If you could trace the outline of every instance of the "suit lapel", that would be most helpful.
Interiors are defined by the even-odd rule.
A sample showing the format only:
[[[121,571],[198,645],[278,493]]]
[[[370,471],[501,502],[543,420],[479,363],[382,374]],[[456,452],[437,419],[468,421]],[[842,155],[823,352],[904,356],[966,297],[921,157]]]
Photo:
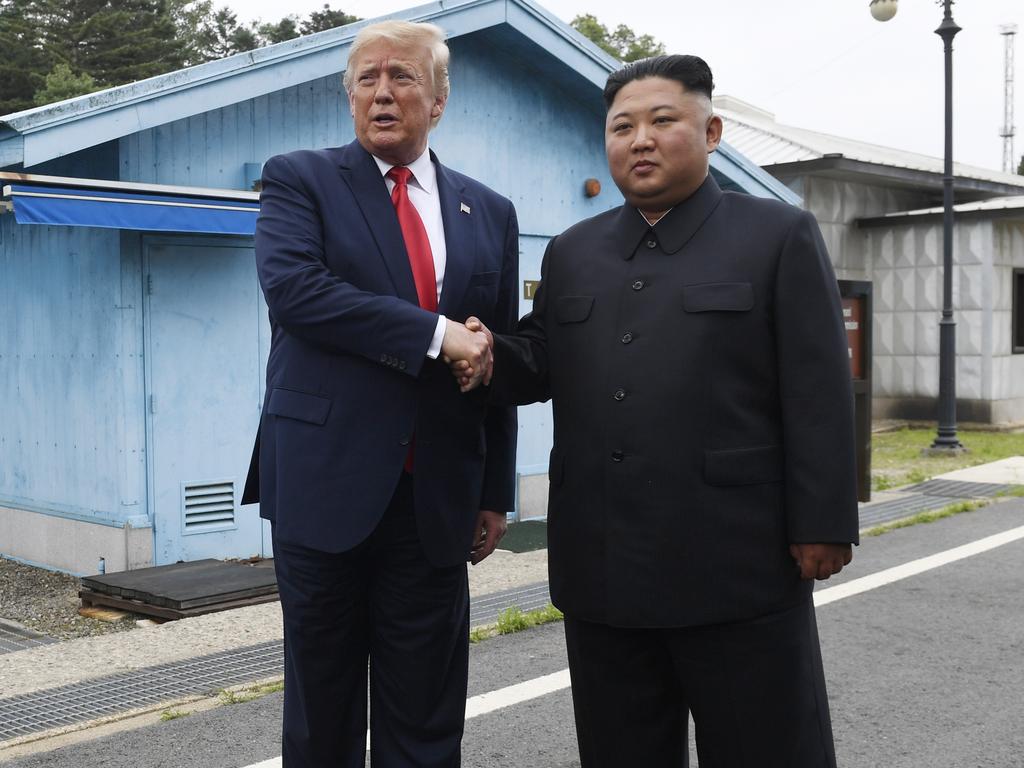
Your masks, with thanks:
[[[377,245],[398,297],[418,305],[418,299],[407,252],[399,223],[384,180],[377,165],[369,153],[355,141],[337,150],[339,170],[341,175],[350,188]]]
[[[431,158],[435,165],[439,198],[445,235],[447,256],[442,291],[439,302],[439,312],[447,316],[459,308],[470,279],[475,261],[476,231],[473,214],[474,200],[469,196],[463,184],[440,163],[431,151]]]

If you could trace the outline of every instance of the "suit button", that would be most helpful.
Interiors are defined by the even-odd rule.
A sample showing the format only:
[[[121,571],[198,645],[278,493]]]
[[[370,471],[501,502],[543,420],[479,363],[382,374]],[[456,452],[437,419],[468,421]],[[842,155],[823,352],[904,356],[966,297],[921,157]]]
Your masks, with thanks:
[[[637,279],[632,284],[632,288],[635,292],[643,289],[645,284],[643,280]]]
[[[408,446],[410,443],[410,438],[407,436],[402,436],[399,441],[399,445],[404,446]]]
[[[620,388],[621,389],[616,390],[613,396],[615,400],[620,401],[624,400],[626,396],[625,390]]]
[[[406,368],[406,361],[402,360],[400,360],[398,366],[399,370],[405,370]]]
[[[630,332],[626,332],[621,338],[621,342],[624,344],[629,344],[633,340],[633,336]]]
[[[614,450],[611,454],[612,461],[618,462],[622,462],[624,459],[624,455],[623,451],[619,450]]]
[[[653,239],[649,240],[648,240],[646,244],[649,249],[653,249],[657,247],[657,241]]]

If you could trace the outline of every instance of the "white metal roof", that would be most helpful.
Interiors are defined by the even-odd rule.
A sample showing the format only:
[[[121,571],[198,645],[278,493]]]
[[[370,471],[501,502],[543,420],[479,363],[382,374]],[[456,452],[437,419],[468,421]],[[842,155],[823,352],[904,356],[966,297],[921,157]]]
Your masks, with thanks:
[[[1024,211],[1024,195],[1019,196],[1001,197],[986,200],[954,205],[954,210],[956,214],[1008,211]],[[942,214],[945,210],[941,206],[902,212],[889,213],[877,218],[889,220],[925,216],[932,216]]]
[[[714,99],[715,112],[722,117],[724,125],[723,137],[736,149],[762,167],[838,157],[871,164],[938,174],[944,171],[942,159],[777,123],[773,114],[730,96],[722,95]],[[992,182],[1024,188],[1024,177],[1017,175],[958,163],[954,163],[954,175],[961,178]]]

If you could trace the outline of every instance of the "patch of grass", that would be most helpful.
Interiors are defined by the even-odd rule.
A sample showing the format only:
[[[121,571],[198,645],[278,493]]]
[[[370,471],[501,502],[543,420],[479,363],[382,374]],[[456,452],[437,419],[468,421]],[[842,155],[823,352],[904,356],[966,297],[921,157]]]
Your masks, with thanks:
[[[1024,497],[1024,485],[1014,485],[1007,489],[997,494],[998,497],[1003,498],[1017,498]]]
[[[495,636],[516,633],[537,626],[563,620],[564,614],[550,603],[546,607],[523,612],[518,606],[511,606],[500,613],[496,624],[473,629],[470,633],[470,643],[477,643]]]
[[[906,429],[872,434],[872,488],[879,491],[923,481],[940,474],[1013,456],[1024,455],[1024,433],[972,431],[960,431],[958,437],[969,452],[956,456],[921,456],[922,451],[930,446],[936,434],[933,429]]]
[[[967,501],[953,504],[937,510],[922,512],[908,518],[880,525],[867,530],[862,534],[866,536],[879,536],[895,530],[921,524],[929,523],[955,515],[976,510],[986,506],[990,503],[987,499],[979,501]]]
[[[174,709],[167,709],[160,713],[160,719],[162,722],[166,722],[186,717],[193,713]]]
[[[249,702],[269,694],[282,691],[284,686],[283,680],[280,680],[246,687],[234,690],[221,690],[219,693],[219,700],[222,705],[231,705]]]

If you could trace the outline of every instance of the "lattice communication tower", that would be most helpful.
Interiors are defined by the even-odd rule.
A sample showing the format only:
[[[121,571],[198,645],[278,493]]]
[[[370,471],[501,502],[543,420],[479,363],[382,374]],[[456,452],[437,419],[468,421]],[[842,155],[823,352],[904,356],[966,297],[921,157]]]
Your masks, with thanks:
[[[1015,173],[1017,169],[1014,148],[1015,127],[1014,122],[1014,41],[1017,30],[1017,24],[1006,24],[1000,26],[1000,34],[1005,38],[1004,121],[999,135],[1003,138],[1003,171],[1009,173]]]

